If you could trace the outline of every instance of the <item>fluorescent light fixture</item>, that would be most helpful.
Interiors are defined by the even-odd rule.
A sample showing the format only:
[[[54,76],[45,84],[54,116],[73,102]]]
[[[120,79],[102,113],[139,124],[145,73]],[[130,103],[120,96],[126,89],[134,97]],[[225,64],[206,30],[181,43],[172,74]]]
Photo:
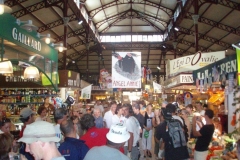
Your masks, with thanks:
[[[79,25],[83,23],[82,19],[81,21],[80,19],[78,22]]]
[[[179,31],[179,28],[178,27],[174,27],[175,32],[176,31]]]
[[[158,70],[162,70],[161,69],[158,65],[157,68]]]
[[[240,49],[240,47],[235,45],[236,44],[232,44],[233,47],[239,49]],[[240,45],[240,44],[239,43],[239,45]]]

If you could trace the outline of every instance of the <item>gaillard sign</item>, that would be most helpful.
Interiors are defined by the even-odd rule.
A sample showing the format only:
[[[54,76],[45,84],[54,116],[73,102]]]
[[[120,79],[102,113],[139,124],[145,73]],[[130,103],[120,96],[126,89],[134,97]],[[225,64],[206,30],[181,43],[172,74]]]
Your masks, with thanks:
[[[38,51],[41,51],[41,42],[36,40],[25,34],[24,34],[17,30],[18,29],[14,27],[12,30],[12,35],[13,39],[25,45],[34,49]]]

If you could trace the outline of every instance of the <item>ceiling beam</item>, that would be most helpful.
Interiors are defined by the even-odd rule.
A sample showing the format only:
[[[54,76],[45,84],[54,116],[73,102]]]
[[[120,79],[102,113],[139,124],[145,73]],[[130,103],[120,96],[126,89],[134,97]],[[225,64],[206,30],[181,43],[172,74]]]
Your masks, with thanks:
[[[227,49],[231,49],[234,50],[236,49],[232,47],[232,45],[222,41],[219,41],[218,39],[211,37],[208,36],[204,34],[199,33],[199,38],[205,40],[219,45]],[[180,31],[183,32],[188,33],[192,35],[195,35],[195,32],[189,29],[183,28],[184,27],[179,27]]]
[[[13,7],[14,6],[22,3],[27,1],[29,0],[7,0],[3,3],[6,5],[10,7]]]
[[[83,28],[76,30],[68,33],[67,36],[69,38],[76,36],[81,36],[85,38],[86,38],[83,34],[85,33],[85,29]],[[54,38],[55,39],[55,43],[62,41],[64,39],[64,35],[59,36]]]
[[[214,21],[204,17],[200,16],[198,22],[202,22],[201,23],[209,25],[220,29],[228,32],[229,33],[235,34],[239,36],[240,36],[240,30],[238,30],[230,26],[222,24],[222,23]],[[193,20],[192,19],[192,17],[193,13],[188,12],[185,17],[185,18]]]
[[[27,7],[22,7],[24,8],[15,12],[11,13],[14,17],[18,18],[31,13],[41,9],[45,8],[45,3],[46,2],[43,1],[39,2],[35,4],[31,5]],[[17,3],[16,1],[15,3]]]
[[[228,0],[218,0],[217,3],[218,4],[220,4],[229,8],[240,11],[240,3],[235,2]]]
[[[138,11],[133,9],[129,9],[129,10],[124,11],[120,13],[118,13],[114,15],[103,20],[96,23],[96,27],[98,28],[105,23],[108,23],[109,21],[116,20],[110,24],[112,25],[108,25],[105,29],[110,27],[119,22],[122,20],[127,19],[133,19],[135,18],[146,22],[147,23],[149,24],[150,21],[148,20],[152,20],[153,22],[157,22],[163,26],[165,29],[167,26],[168,21],[165,21],[167,20],[157,18],[151,15],[146,13],[142,13]],[[162,33],[163,31],[160,29],[160,30]],[[146,19],[148,22],[145,21]],[[154,26],[156,26],[155,23]],[[151,23],[153,24],[152,21]],[[132,14],[133,13],[135,14]]]
[[[114,1],[109,3],[101,6],[101,7],[96,8],[90,11],[89,10],[89,15],[93,18],[97,13],[103,10],[113,6],[124,5],[129,4],[129,2],[125,1],[123,3],[117,0]],[[169,15],[169,19],[172,14],[173,14],[173,10],[169,8],[165,7],[162,6],[157,4],[157,3],[146,0],[141,1],[135,2],[133,3],[135,4],[139,4],[146,5],[161,9],[163,11],[168,15]]]
[[[64,24],[62,17],[61,19],[59,19],[55,21],[44,25],[40,27],[39,27],[37,32],[41,33],[42,32],[46,31],[47,30],[51,30],[53,28]],[[77,20],[77,18],[75,14],[70,15],[68,16],[69,18],[69,22],[71,22]]]
[[[87,38],[93,37],[95,39],[99,42],[99,41],[98,37],[95,36],[97,36],[93,31],[90,26],[88,20],[85,19],[82,14],[80,10],[77,6],[75,2],[73,1],[75,0],[67,0],[67,3],[69,7],[76,16],[76,19],[79,20],[81,19],[83,21],[82,25],[85,29],[87,34],[88,34]],[[97,27],[93,24],[95,28]],[[85,7],[84,5],[83,7]]]

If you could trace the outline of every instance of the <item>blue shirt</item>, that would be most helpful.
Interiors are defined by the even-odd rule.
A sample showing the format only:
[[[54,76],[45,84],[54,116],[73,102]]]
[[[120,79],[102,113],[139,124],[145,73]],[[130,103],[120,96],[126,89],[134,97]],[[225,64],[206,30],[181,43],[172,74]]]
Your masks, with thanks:
[[[98,128],[103,128],[104,124],[103,126],[104,122],[103,124],[103,118],[101,117],[97,117],[99,118],[95,118],[95,127]]]
[[[85,156],[89,150],[89,149],[85,143],[86,142],[75,138],[66,137],[64,140],[64,142],[60,144],[60,147],[58,149],[59,151],[66,160],[83,160]]]

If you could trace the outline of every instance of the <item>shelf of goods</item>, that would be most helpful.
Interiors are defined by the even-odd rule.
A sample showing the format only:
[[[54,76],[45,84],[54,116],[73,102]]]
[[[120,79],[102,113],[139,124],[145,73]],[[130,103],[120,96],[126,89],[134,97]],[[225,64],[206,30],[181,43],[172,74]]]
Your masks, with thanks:
[[[19,115],[20,112],[22,108],[27,106],[31,108],[32,110],[37,111],[38,107],[44,104],[44,99],[47,97],[54,97],[58,96],[55,91],[50,90],[46,89],[11,89],[7,88],[9,89],[0,89],[0,105],[4,106],[4,109],[1,109],[6,111],[6,115],[8,116],[13,115]]]

